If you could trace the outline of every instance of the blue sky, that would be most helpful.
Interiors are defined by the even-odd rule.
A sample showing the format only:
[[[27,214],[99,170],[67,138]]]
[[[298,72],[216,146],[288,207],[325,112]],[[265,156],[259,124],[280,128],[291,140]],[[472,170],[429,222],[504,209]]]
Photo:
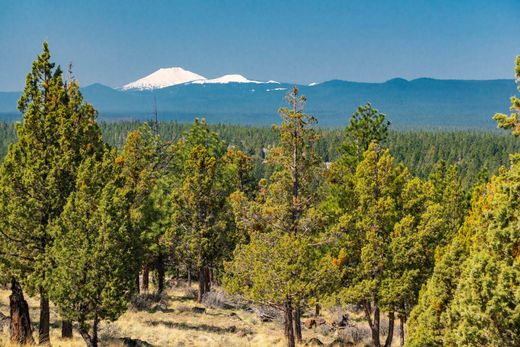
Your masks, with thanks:
[[[31,62],[41,49],[41,41],[48,40],[55,60],[63,65],[73,62],[75,74],[83,86],[96,82],[116,87],[144,76],[161,67],[180,66],[210,78],[229,73],[240,73],[251,79],[284,81],[303,83],[318,82],[335,78],[356,81],[384,81],[394,77],[412,78],[425,77],[463,79],[512,78],[514,56],[520,53],[520,0],[471,0],[304,1],[250,1],[246,0],[224,1],[95,0],[83,1],[49,1],[0,0],[0,90],[21,90]]]

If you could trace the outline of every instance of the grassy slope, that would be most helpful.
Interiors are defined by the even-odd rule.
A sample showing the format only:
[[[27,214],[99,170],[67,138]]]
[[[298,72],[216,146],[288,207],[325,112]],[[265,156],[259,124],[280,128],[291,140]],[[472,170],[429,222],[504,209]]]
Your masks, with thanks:
[[[186,296],[186,288],[174,288],[167,291],[167,308],[156,312],[128,310],[118,321],[111,323],[103,322],[100,327],[101,346],[122,346],[121,339],[125,337],[142,340],[156,346],[285,346],[285,341],[283,337],[283,325],[279,322],[261,322],[256,314],[252,312],[238,309],[206,308],[206,312],[202,314],[192,313],[191,308],[195,306],[200,307],[190,296]],[[307,329],[302,326],[304,341],[316,337],[326,344],[332,342],[336,336],[348,336],[351,341],[352,331],[356,330],[358,335],[363,336],[362,341],[358,341],[357,346],[370,346],[366,324],[359,318],[351,314],[355,327],[331,332],[323,336],[321,329]],[[75,330],[74,340],[63,340],[59,337],[61,332],[56,310],[51,308],[51,342],[54,347],[67,347],[84,346],[84,342]],[[31,316],[35,331],[34,336],[37,339],[37,322],[39,311],[37,298],[29,298],[28,302],[31,309]],[[0,289],[0,312],[7,315],[9,311],[8,302],[9,291]],[[0,334],[0,346],[11,346],[8,342],[8,331],[5,327]],[[393,345],[398,346],[398,331],[396,331]],[[325,319],[330,319],[328,312],[324,312]]]

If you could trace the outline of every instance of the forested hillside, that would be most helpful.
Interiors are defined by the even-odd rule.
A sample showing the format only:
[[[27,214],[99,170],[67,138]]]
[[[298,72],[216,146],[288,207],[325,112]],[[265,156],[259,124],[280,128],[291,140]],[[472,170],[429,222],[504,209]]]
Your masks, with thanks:
[[[411,172],[423,178],[428,176],[436,163],[442,160],[449,164],[455,164],[462,177],[464,186],[468,187],[473,184],[480,173],[488,175],[496,173],[499,167],[509,164],[508,154],[520,151],[520,143],[513,138],[497,131],[471,130],[434,130],[430,131],[422,130],[390,130],[388,134],[387,145],[396,160],[402,162],[409,168]],[[268,148],[277,145],[280,140],[270,127],[254,127],[226,124],[209,125],[209,128],[218,133],[225,143],[229,145],[235,145],[253,158],[255,175],[257,179],[261,178],[267,168],[262,164]],[[340,156],[340,147],[344,137],[344,132],[340,129],[318,129],[320,136],[315,148],[324,162],[332,162]],[[126,140],[127,134],[143,125],[143,122],[122,122],[108,123],[99,123],[105,141],[116,148],[122,148]],[[187,123],[165,122],[159,123],[158,130],[159,137],[165,141],[176,142],[191,125]],[[13,143],[16,139],[15,125],[11,123],[0,123],[0,157],[4,158],[9,143]],[[147,123],[155,126],[153,120]]]
[[[489,115],[498,111],[505,111],[502,101],[514,92],[515,85],[512,79],[492,80],[443,80],[428,78],[420,78],[409,81],[401,78],[395,78],[381,83],[369,83],[335,80],[328,81],[310,86],[290,82],[205,84],[187,83],[151,90],[132,89],[128,90],[115,89],[99,84],[92,84],[81,89],[82,93],[100,113],[100,118],[107,121],[128,120],[144,120],[148,118],[155,102],[164,120],[176,120],[182,122],[189,122],[195,117],[204,117],[211,123],[229,123],[250,125],[267,126],[278,121],[276,110],[283,101],[284,95],[295,85],[313,102],[308,105],[308,111],[320,119],[320,124],[329,127],[343,126],[349,114],[353,112],[357,106],[369,102],[386,112],[390,121],[399,128],[434,127],[446,127],[491,129],[494,125]],[[20,116],[14,108],[21,93],[7,92],[0,92],[0,120],[13,119]]]
[[[520,163],[518,139],[520,135],[520,99],[512,97],[511,114],[496,113],[494,119],[506,134],[463,131],[391,131],[387,117],[369,103],[358,107],[343,130],[319,129],[319,120],[306,110],[311,101],[295,87],[286,95],[286,104],[279,109],[280,120],[272,129],[210,124],[199,118],[189,124],[167,123],[96,123],[97,112],[84,98],[74,77],[66,79],[53,62],[46,42],[33,64],[17,108],[25,116],[14,132],[13,124],[1,124],[3,153],[0,169],[0,284],[9,291],[9,340],[16,345],[53,343],[51,315],[60,319],[61,341],[69,341],[77,333],[88,347],[103,345],[111,338],[99,334],[100,324],[116,321],[130,309],[140,310],[139,301],[160,300],[176,282],[184,281],[190,290],[194,281],[197,304],[212,307],[210,298],[219,291],[243,303],[240,309],[252,311],[251,307],[269,307],[275,314],[259,313],[260,325],[278,315],[283,317],[277,327],[289,347],[306,344],[322,345],[323,329],[334,332],[333,346],[354,344],[353,327],[361,321],[369,332],[363,343],[376,347],[409,346],[520,346]],[[38,331],[33,331],[28,296],[39,300]],[[182,312],[160,307],[149,313],[156,316],[164,314],[173,319]],[[191,310],[201,315],[207,308],[198,306]],[[520,84],[520,55],[515,72]],[[328,320],[331,312],[339,312],[339,319]],[[189,327],[169,322],[170,327]],[[303,338],[312,332],[312,341]],[[224,332],[238,333],[236,328]]]

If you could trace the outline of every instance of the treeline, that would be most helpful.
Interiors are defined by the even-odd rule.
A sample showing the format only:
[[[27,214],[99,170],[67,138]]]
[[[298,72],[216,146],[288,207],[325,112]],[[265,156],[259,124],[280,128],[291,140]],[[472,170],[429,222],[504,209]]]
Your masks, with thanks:
[[[47,43],[33,65],[18,109],[25,117],[0,167],[0,282],[10,286],[10,333],[13,344],[34,343],[26,293],[40,297],[39,344],[50,343],[50,302],[55,303],[62,321],[62,337],[70,337],[74,325],[89,347],[98,346],[98,324],[104,320],[115,321],[126,309],[132,295],[151,290],[150,279],[155,278],[155,291],[164,291],[167,276],[181,276],[198,281],[198,302],[217,284],[254,302],[271,305],[284,312],[284,332],[290,347],[302,342],[301,316],[310,309],[318,315],[323,307],[350,304],[361,311],[369,327],[373,346],[391,346],[398,325],[401,346],[429,346],[520,345],[520,256],[520,157],[513,154],[510,164],[490,179],[480,163],[495,171],[502,157],[484,162],[472,146],[490,154],[502,148],[490,140],[500,138],[493,134],[467,133],[462,141],[448,138],[448,133],[391,133],[384,115],[369,104],[358,107],[343,132],[318,130],[316,118],[305,113],[306,98],[295,89],[287,95],[288,106],[280,109],[281,123],[270,131],[263,129],[227,126],[210,126],[197,118],[191,126],[172,123],[157,125],[122,123],[97,125],[95,110],[82,98],[76,81],[63,81],[61,70],[52,63]],[[513,115],[496,114],[498,125],[520,136],[520,100],[513,98]],[[452,153],[438,145],[421,155],[427,138],[451,145]],[[392,146],[406,153],[401,159],[391,150]],[[461,166],[471,152],[474,163]],[[407,167],[408,162],[417,164],[416,173]],[[488,139],[484,144],[473,143],[474,138]],[[471,180],[464,170],[474,170]],[[516,73],[520,79],[520,56]],[[389,323],[383,330],[382,319]]]
[[[454,164],[461,175],[464,187],[468,188],[475,183],[480,173],[488,175],[497,173],[499,167],[509,165],[509,154],[520,151],[520,145],[514,138],[494,131],[446,130],[404,130],[394,131],[390,130],[388,134],[387,145],[395,159],[405,164],[414,175],[425,178],[431,173],[436,163],[442,160],[450,165]],[[219,134],[222,140],[228,144],[235,145],[253,158],[253,163],[255,176],[258,180],[266,175],[266,168],[263,164],[268,147],[280,144],[277,134],[267,127],[251,127],[236,125],[219,124],[208,126],[212,130]],[[339,149],[344,138],[343,130],[337,129],[316,129],[320,136],[315,148],[324,162],[331,162],[337,160],[341,153]],[[121,149],[125,143],[128,133],[139,128],[144,123],[138,122],[123,122],[111,123],[101,122],[99,124],[105,141],[113,147]],[[191,124],[171,122],[158,123],[158,134],[163,141],[176,142],[184,132],[190,128]],[[16,141],[15,124],[0,123],[0,158],[4,157],[7,152],[8,145]],[[154,121],[148,122],[155,127]]]

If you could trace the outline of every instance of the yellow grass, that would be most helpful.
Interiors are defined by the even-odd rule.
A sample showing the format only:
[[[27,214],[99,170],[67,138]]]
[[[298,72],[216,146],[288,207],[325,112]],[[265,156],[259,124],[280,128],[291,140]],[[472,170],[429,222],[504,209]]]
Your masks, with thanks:
[[[236,310],[213,308],[206,308],[206,312],[202,314],[193,313],[190,308],[201,305],[184,296],[185,288],[175,288],[167,291],[168,297],[168,306],[166,312],[128,311],[115,322],[104,322],[100,324],[99,336],[101,346],[122,346],[121,339],[125,337],[142,340],[156,346],[193,346],[238,347],[249,346],[253,347],[276,346],[285,346],[282,324],[275,322],[261,322],[255,314],[244,310]],[[51,342],[54,347],[73,347],[85,345],[78,333],[74,331],[75,338],[71,340],[62,340],[58,314],[52,306],[51,311]],[[339,332],[324,336],[314,329],[309,330],[302,326],[304,341],[317,336],[323,343],[330,343]],[[31,318],[35,329],[34,337],[37,341],[37,321],[39,313],[39,303],[38,298],[28,298]],[[9,311],[8,304],[9,291],[0,290],[0,312],[7,315]],[[0,346],[10,346],[7,328],[0,335]],[[396,331],[393,345],[397,345],[398,336]],[[364,342],[358,346],[365,346]],[[366,324],[362,322],[356,324]]]

